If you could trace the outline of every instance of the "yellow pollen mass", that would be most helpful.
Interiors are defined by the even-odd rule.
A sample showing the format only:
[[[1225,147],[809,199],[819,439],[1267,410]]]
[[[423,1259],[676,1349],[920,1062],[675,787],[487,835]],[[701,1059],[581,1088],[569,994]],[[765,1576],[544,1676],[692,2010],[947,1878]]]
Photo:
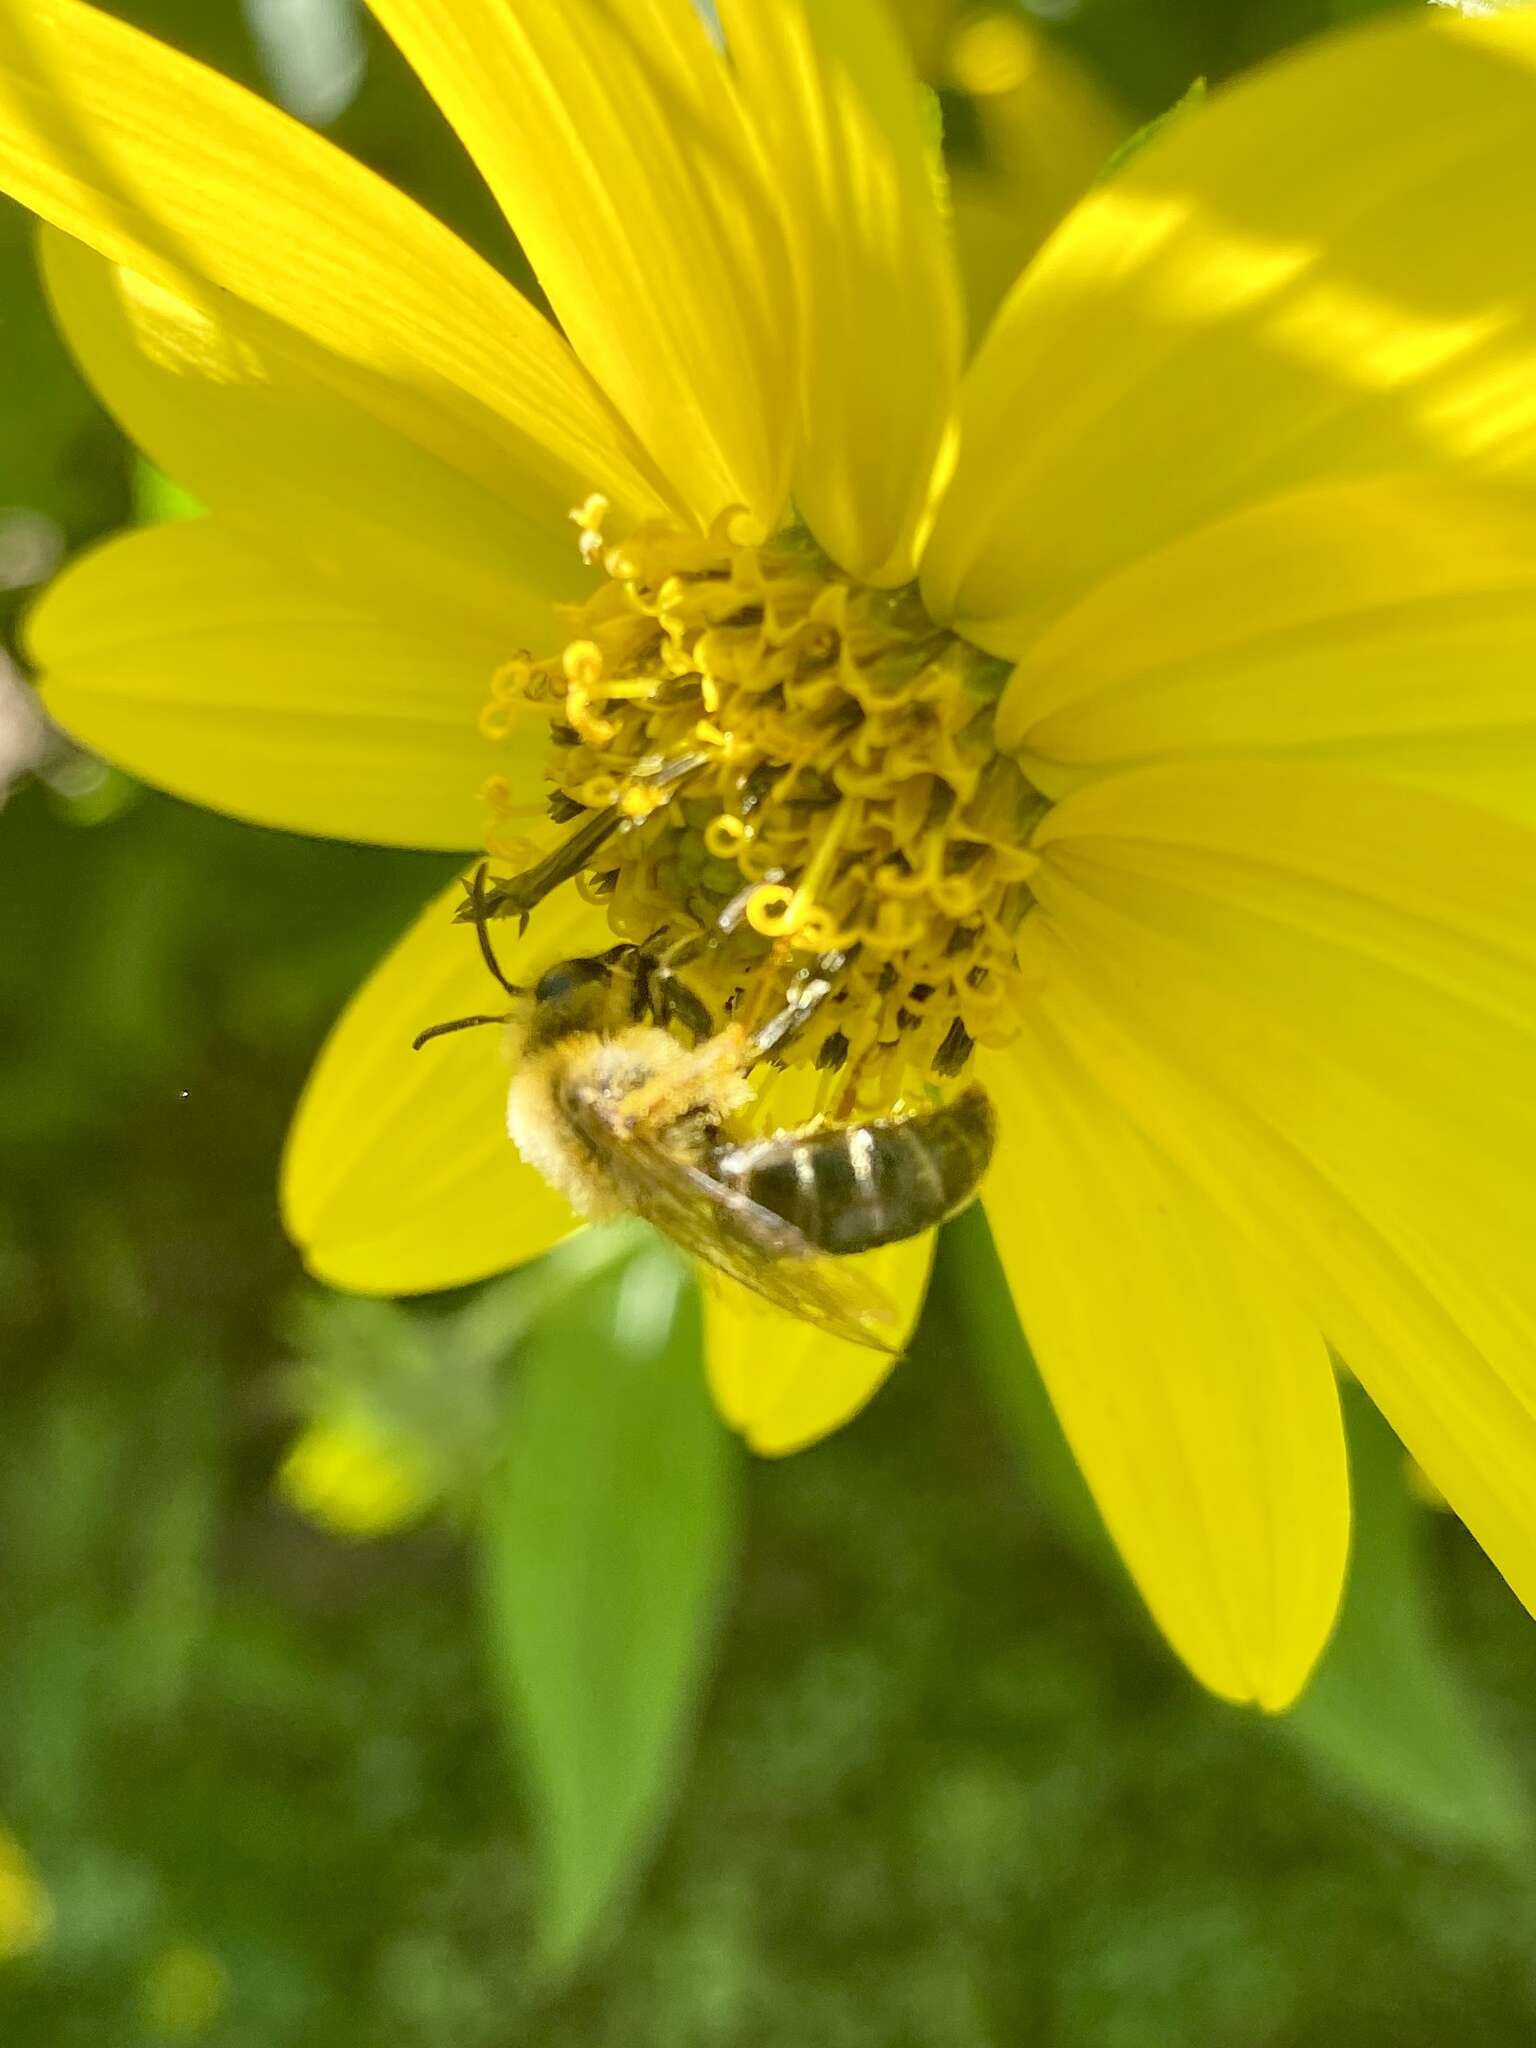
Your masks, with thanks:
[[[566,825],[617,806],[627,827],[605,841],[577,885],[606,907],[616,936],[675,952],[681,975],[715,1017],[760,1020],[814,955],[846,954],[835,992],[788,1057],[841,1073],[839,1110],[896,1099],[907,1084],[957,1073],[974,1045],[1005,1042],[1019,1002],[1016,931],[1031,901],[1029,837],[1046,804],[994,739],[994,710],[1008,667],[929,620],[915,587],[877,591],[841,574],[799,528],[750,547],[731,540],[726,522],[708,536],[653,524],[611,548],[594,543],[604,509],[597,499],[577,511],[583,554],[606,572],[600,588],[569,615],[571,638],[552,660],[520,656],[497,673],[481,724],[488,739],[506,742],[528,711],[549,720],[551,815]],[[494,853],[516,858],[500,814],[488,839]],[[486,789],[494,813],[505,781],[494,777]]]

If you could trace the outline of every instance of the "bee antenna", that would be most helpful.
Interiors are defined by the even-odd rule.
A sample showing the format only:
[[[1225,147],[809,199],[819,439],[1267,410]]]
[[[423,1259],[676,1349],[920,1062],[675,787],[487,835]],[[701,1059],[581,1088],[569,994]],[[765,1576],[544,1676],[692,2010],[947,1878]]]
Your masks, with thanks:
[[[467,888],[479,947],[488,970],[503,989],[514,997],[526,996],[530,991],[511,982],[502,969],[489,936],[488,924],[489,912],[486,894],[487,862],[481,862]],[[521,922],[520,937],[526,930],[528,921],[525,914]]]
[[[412,1050],[419,1050],[431,1040],[467,1028],[507,1023],[509,1013],[473,1015],[433,1025],[418,1033],[412,1041]]]

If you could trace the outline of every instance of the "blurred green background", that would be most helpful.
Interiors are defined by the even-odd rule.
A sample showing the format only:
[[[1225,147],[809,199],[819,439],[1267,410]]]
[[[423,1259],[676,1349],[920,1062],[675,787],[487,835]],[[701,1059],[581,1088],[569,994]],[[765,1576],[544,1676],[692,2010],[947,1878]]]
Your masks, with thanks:
[[[41,735],[13,683],[0,700],[0,1848],[0,2041],[501,2048],[505,2045],[1146,2048],[1530,2042],[1536,2029],[1536,1632],[1456,1523],[1417,1497],[1396,1445],[1367,1414],[1351,1415],[1362,1530],[1344,1627],[1303,1707],[1273,1724],[1201,1696],[1154,1638],[1108,1556],[1034,1380],[978,1221],[952,1232],[915,1355],[853,1428],[783,1465],[739,1457],[702,1404],[691,1300],[673,1265],[627,1235],[456,1300],[399,1308],[327,1298],[305,1282],[278,1228],[272,1191],[284,1125],[311,1055],[354,982],[443,876],[442,860],[305,842],[232,824],[149,793]],[[343,0],[138,0],[116,9],[313,118],[511,267],[517,258],[467,165],[397,61]],[[0,623],[7,635],[56,558],[123,524],[180,509],[123,445],[52,338],[32,275],[27,222],[0,210]],[[1372,7],[1314,0],[1040,0],[1030,18],[1144,122],[1187,91]],[[987,131],[946,91],[946,137],[973,164]]]

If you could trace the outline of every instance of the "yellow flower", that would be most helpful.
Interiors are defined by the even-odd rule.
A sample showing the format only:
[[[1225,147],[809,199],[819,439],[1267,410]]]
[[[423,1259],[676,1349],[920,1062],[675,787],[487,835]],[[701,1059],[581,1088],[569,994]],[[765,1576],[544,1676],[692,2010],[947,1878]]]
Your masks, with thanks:
[[[18,1841],[0,1825],[0,1964],[32,1953],[46,1941],[54,1923],[54,1908],[50,1895],[33,1870]]]
[[[422,1452],[402,1438],[392,1438],[365,1417],[311,1420],[289,1447],[274,1479],[277,1492],[302,1515],[342,1536],[366,1541],[414,1525],[441,1496],[441,1479]]]
[[[884,1089],[959,1025],[1002,1117],[986,1205],[1030,1338],[1077,1453],[1154,1615],[1208,1686],[1276,1708],[1296,1693],[1331,1625],[1344,1562],[1348,1492],[1330,1344],[1529,1604],[1536,1592],[1536,397],[1536,299],[1517,223],[1536,208],[1536,15],[1473,22],[1439,9],[1308,51],[1218,96],[1085,199],[1025,272],[967,367],[951,248],[906,61],[876,0],[723,0],[729,66],[685,0],[374,0],[498,195],[558,314],[563,336],[444,229],[325,142],[170,52],[70,0],[0,4],[0,182],[53,223],[44,262],[65,333],[126,429],[212,516],[116,541],[67,573],[31,624],[53,711],[88,743],[168,788],[272,825],[464,850],[539,818],[548,749],[504,719],[530,701],[551,714],[562,788],[638,806],[636,746],[680,744],[665,717],[678,684],[707,776],[625,839],[614,913],[659,895],[673,930],[744,867],[732,817],[792,853],[757,917],[789,940],[857,924],[899,999],[859,1054]],[[381,1292],[458,1283],[539,1251],[570,1221],[502,1137],[503,1072],[476,1033],[412,1056],[421,1024],[485,1006],[482,970],[446,899],[428,910],[345,1015],[308,1088],[287,1162],[287,1213],[317,1273]],[[726,1412],[759,1448],[784,1449],[831,1427],[870,1393],[881,1363],[714,1305],[711,1368]],[[569,890],[535,919],[532,964],[600,943],[604,920]],[[921,1291],[926,1245],[881,1255],[909,1309]],[[747,818],[731,762],[765,763],[772,796]]]

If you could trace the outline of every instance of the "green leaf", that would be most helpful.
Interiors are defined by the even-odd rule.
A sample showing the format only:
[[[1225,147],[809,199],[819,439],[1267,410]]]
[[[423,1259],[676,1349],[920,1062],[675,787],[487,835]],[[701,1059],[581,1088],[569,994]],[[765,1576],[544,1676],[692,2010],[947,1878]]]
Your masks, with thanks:
[[[1403,1452],[1391,1431],[1356,1388],[1346,1391],[1355,1507],[1355,1533],[1349,1586],[1337,1633],[1310,1685],[1290,1714],[1273,1724],[1341,1788],[1399,1820],[1409,1831],[1437,1844],[1513,1853],[1528,1846],[1533,1830],[1528,1797],[1434,1621],[1428,1590],[1427,1510],[1411,1497],[1405,1482]]]
[[[202,515],[205,509],[200,502],[143,456],[137,456],[133,468],[133,497],[134,513],[139,524],[146,525],[191,519]]]
[[[1426,1513],[1405,1486],[1403,1450],[1358,1389],[1346,1388],[1356,1520],[1349,1588],[1336,1634],[1306,1692],[1289,1713],[1264,1725],[1302,1751],[1327,1780],[1412,1833],[1438,1845],[1511,1854],[1529,1845],[1534,1834],[1529,1799],[1435,1624],[1430,1603]],[[1022,1332],[985,1220],[975,1208],[945,1232],[939,1282],[1019,1450],[1031,1496],[1073,1545],[1127,1590],[1126,1576],[1060,1428]]]
[[[1421,7],[1425,0],[1327,0],[1323,10],[1325,26],[1341,26],[1358,22],[1380,14],[1404,11],[1411,7]],[[1454,6],[1467,13],[1491,12],[1496,10],[1500,0],[1471,0],[1471,4],[1462,6],[1462,0],[1429,0],[1429,4]]]
[[[481,1521],[481,1572],[489,1649],[508,1731],[529,1781],[544,1861],[539,1934],[543,1964],[556,1975],[570,1968],[644,1859],[673,1799],[684,1743],[710,1659],[734,1534],[737,1469],[733,1448],[709,1405],[702,1369],[697,1299],[676,1258],[652,1241],[553,1306],[526,1342],[504,1457],[486,1484]]]
[[[451,1348],[469,1371],[499,1373],[539,1322],[557,1310],[569,1295],[585,1290],[606,1269],[624,1264],[640,1246],[655,1244],[648,1226],[631,1219],[581,1228],[532,1261],[479,1287],[452,1320]]]

